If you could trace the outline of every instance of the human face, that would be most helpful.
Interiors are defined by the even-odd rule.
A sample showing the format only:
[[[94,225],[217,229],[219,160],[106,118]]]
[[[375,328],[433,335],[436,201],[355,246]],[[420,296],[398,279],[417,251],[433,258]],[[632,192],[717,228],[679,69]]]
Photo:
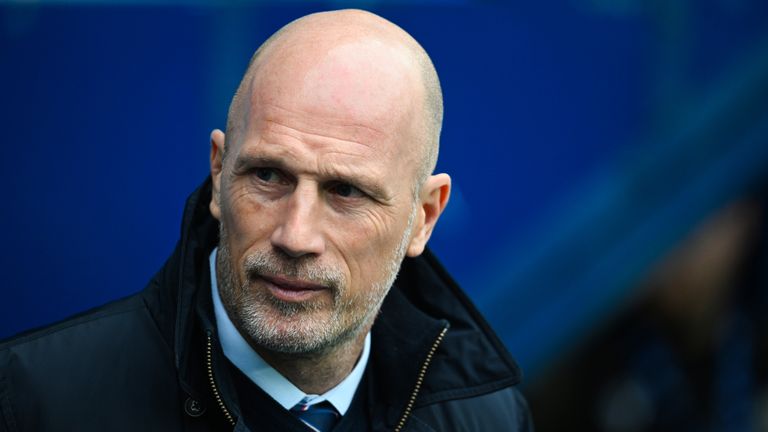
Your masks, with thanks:
[[[313,95],[327,95],[321,91],[306,93],[306,97],[276,100],[273,94],[255,91],[250,104],[258,107],[226,157],[220,171],[214,173],[215,202],[211,208],[222,224],[217,269],[222,300],[236,326],[256,345],[276,352],[293,353],[319,353],[353,339],[369,328],[396,275],[405,252],[410,243],[418,207],[412,192],[416,168],[411,152],[401,150],[403,139],[412,139],[412,118],[398,113],[391,119],[381,118],[373,128],[366,119],[339,117],[340,109],[326,109],[323,103],[311,103]],[[360,110],[358,112],[384,114],[383,110]]]
[[[237,326],[252,342],[271,351],[292,354],[308,354],[326,351],[352,339],[370,326],[396,276],[408,242],[413,223],[415,212],[412,212],[406,229],[398,247],[383,266],[386,270],[382,280],[374,281],[367,292],[350,293],[348,285],[342,273],[337,268],[286,259],[284,255],[274,252],[256,251],[246,257],[243,265],[247,280],[239,286],[237,276],[232,267],[232,257],[228,247],[230,236],[225,225],[220,225],[220,244],[217,256],[217,273],[220,295],[230,316]],[[330,305],[311,299],[304,301],[291,301],[269,292],[270,286],[266,290],[252,284],[249,278],[265,278],[260,275],[281,275],[267,277],[267,284],[277,277],[308,282],[327,288],[333,297]],[[298,292],[290,289],[287,294],[292,297]],[[282,290],[278,280],[276,289]]]

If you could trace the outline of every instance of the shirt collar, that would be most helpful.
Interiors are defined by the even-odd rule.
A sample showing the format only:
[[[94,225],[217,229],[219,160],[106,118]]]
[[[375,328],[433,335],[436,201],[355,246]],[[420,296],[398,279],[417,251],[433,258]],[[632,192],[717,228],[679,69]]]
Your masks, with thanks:
[[[209,260],[215,320],[217,324],[219,338],[224,354],[237,368],[283,407],[288,410],[300,402],[313,404],[328,400],[341,415],[345,414],[351,404],[352,400],[362,378],[370,352],[371,336],[369,332],[366,336],[363,351],[357,363],[349,375],[339,384],[322,395],[310,395],[303,392],[260,357],[250,346],[241,335],[229,318],[219,296],[216,272],[216,261],[217,247],[210,254]]]

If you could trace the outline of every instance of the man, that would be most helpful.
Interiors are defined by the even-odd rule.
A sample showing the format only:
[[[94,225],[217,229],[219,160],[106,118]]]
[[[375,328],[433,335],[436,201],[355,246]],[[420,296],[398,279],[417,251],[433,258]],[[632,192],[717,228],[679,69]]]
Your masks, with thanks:
[[[180,242],[171,258],[142,293],[12,340],[0,346],[0,424],[4,430],[159,430],[510,431],[531,429],[526,405],[514,386],[520,380],[517,366],[473,306],[425,247],[450,193],[450,178],[445,174],[433,175],[442,120],[442,98],[437,75],[426,53],[406,32],[384,19],[363,11],[339,11],[305,16],[277,32],[257,50],[231,103],[226,133],[215,129],[211,135],[211,176],[187,201]]]

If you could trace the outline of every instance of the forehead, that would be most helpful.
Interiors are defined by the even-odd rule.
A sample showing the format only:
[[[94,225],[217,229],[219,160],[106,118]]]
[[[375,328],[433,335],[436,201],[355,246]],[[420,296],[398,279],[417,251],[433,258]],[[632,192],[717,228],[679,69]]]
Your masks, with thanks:
[[[391,197],[401,184],[407,184],[410,177],[401,173],[408,170],[403,165],[408,162],[402,153],[395,151],[397,146],[388,144],[387,135],[380,131],[359,125],[345,123],[334,119],[320,118],[287,110],[271,105],[265,105],[253,119],[246,131],[236,163],[236,168],[243,168],[253,165],[266,165],[284,169],[295,174],[309,174],[324,180],[340,180],[359,186],[363,186],[370,192],[383,198]],[[395,168],[401,168],[399,177],[394,176]]]
[[[246,135],[262,134],[283,135],[286,141],[299,140],[316,148],[336,151],[350,157],[358,156],[397,163],[402,170],[417,163],[423,128],[423,85],[407,53],[402,49],[377,40],[353,40],[331,46],[314,46],[306,41],[291,40],[277,45],[267,52],[254,69],[249,87],[249,108],[245,119]]]

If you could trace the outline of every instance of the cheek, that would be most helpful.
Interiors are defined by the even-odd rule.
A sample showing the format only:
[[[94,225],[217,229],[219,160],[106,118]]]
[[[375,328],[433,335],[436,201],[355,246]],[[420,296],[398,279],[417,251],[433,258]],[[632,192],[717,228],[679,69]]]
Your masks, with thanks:
[[[221,206],[222,222],[226,225],[229,236],[228,241],[233,257],[237,259],[253,247],[261,247],[264,241],[268,242],[272,227],[270,222],[277,219],[271,214],[274,210],[253,199],[253,197],[245,192],[243,188],[233,188],[232,192],[222,196]]]
[[[376,213],[353,222],[335,223],[330,233],[334,245],[349,269],[353,280],[375,280],[387,268],[386,264],[398,246],[401,239],[401,232],[405,227],[405,223],[400,224],[398,219],[389,214]]]

